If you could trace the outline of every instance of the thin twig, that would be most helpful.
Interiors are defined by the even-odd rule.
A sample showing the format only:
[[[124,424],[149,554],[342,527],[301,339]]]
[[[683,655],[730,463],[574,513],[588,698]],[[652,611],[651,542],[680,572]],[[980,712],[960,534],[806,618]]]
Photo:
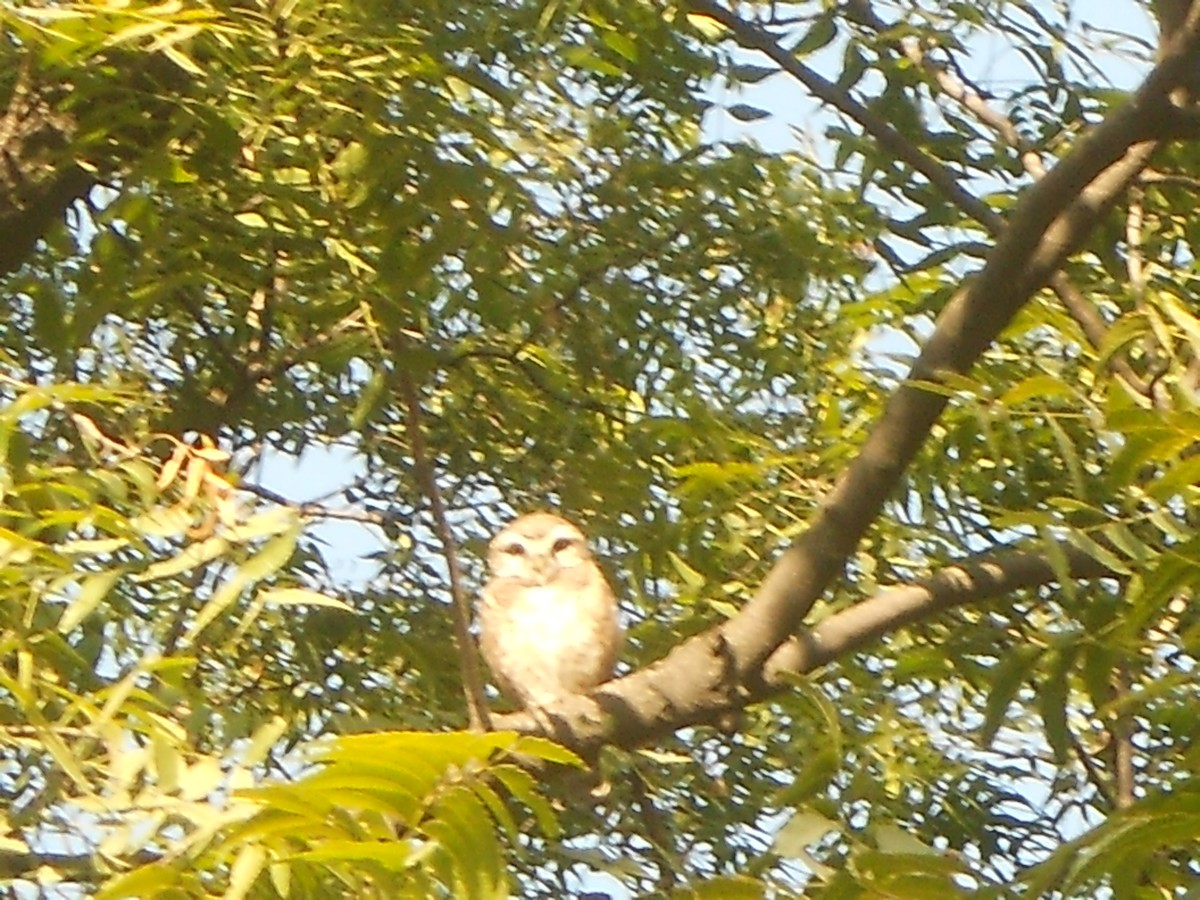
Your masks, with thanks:
[[[1089,781],[1111,809],[1117,807],[1117,801],[1112,788],[1104,774],[1096,764],[1077,734],[1068,726],[1067,733],[1072,749],[1082,766]]]
[[[452,599],[451,605],[455,636],[459,649],[464,694],[467,705],[470,728],[475,731],[490,730],[490,720],[484,696],[482,673],[476,647],[470,632],[471,604],[464,588],[455,540],[447,521],[434,470],[425,450],[419,398],[415,385],[407,372],[400,370],[398,379],[407,409],[407,425],[417,479],[428,501],[435,527],[447,565]]]
[[[1130,693],[1130,688],[1128,668],[1124,663],[1119,663],[1114,678],[1116,694],[1113,704],[1117,710],[1110,726],[1113,744],[1113,764],[1115,784],[1115,800],[1117,808],[1124,809],[1129,808],[1135,801],[1135,781],[1136,775],[1134,766],[1131,721],[1131,715],[1121,708],[1123,701],[1127,699]]]
[[[631,764],[629,774],[629,786],[637,803],[643,827],[643,836],[651,846],[651,856],[656,857],[659,869],[658,888],[664,892],[668,892],[679,883],[679,875],[670,855],[674,843],[669,823],[654,802],[648,783],[635,764]]]
[[[339,510],[331,509],[318,502],[307,501],[303,502],[294,500],[263,486],[251,484],[240,484],[238,489],[254,495],[277,505],[293,510],[302,516],[317,518],[344,520],[384,527],[392,523],[395,517],[376,512],[350,509]]]
[[[1127,250],[1127,269],[1134,299],[1140,305],[1144,299],[1146,283],[1146,269],[1143,248],[1144,214],[1144,189],[1139,185],[1135,185],[1131,190],[1131,197],[1126,216],[1125,231]]]

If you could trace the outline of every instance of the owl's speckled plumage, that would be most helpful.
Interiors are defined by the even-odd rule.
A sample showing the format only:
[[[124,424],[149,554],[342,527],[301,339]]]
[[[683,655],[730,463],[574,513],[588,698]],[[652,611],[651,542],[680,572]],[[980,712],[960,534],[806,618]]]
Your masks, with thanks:
[[[496,535],[489,545],[488,562],[490,577],[482,592],[478,610],[481,651],[501,690],[526,707],[544,705],[565,695],[583,693],[610,678],[623,638],[616,599],[590,552],[584,534],[572,523],[552,513],[538,512],[519,517]]]

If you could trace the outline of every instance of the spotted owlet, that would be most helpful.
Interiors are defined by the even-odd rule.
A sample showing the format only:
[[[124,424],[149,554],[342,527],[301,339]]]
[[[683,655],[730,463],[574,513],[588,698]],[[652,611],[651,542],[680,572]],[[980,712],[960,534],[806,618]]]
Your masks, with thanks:
[[[502,691],[526,707],[542,706],[565,695],[583,693],[611,677],[623,637],[615,596],[589,550],[583,533],[569,521],[551,513],[537,512],[516,519],[494,537],[489,546],[488,563],[490,577],[483,589],[478,610],[481,652]]]

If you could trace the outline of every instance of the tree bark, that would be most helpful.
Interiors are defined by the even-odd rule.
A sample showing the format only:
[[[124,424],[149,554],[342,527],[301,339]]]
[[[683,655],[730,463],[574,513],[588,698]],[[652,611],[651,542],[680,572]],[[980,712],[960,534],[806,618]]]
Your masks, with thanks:
[[[95,182],[95,177],[76,163],[71,150],[77,128],[75,118],[57,110],[64,93],[34,84],[30,66],[26,65],[20,71],[9,95],[0,122],[0,275],[14,271],[26,260],[38,241],[55,222],[61,221],[66,209],[77,200],[85,196]]]
[[[64,217],[71,205],[86,197],[95,185],[121,179],[146,155],[157,150],[170,132],[179,98],[192,84],[165,56],[114,54],[109,66],[83,67],[68,80],[37,70],[29,56],[9,79],[0,117],[0,277],[17,270],[29,259],[37,245]],[[106,70],[120,72],[119,80],[114,82]],[[7,85],[0,79],[0,92]]]

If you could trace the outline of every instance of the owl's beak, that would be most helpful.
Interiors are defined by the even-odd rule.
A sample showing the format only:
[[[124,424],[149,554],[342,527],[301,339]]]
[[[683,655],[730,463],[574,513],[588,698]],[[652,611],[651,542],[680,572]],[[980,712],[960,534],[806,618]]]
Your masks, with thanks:
[[[552,557],[538,557],[532,560],[532,567],[534,572],[537,577],[539,584],[548,584],[558,575],[561,568],[557,561]]]

